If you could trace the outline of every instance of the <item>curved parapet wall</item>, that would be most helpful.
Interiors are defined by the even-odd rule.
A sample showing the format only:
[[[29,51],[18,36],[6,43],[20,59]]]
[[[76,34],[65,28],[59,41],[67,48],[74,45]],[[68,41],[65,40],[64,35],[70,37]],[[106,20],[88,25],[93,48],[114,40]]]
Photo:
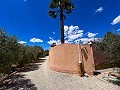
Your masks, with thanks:
[[[51,69],[55,70],[56,71],[71,73],[77,74],[78,72],[78,66],[79,56],[78,45],[74,44],[60,44],[62,45],[58,45],[54,47],[52,47],[49,53],[49,60],[50,64],[49,64]],[[94,70],[95,70],[94,65],[93,55],[92,48],[91,46],[87,44],[88,45],[81,45],[81,49],[82,53],[80,57],[82,58],[84,68],[85,72],[86,72],[91,75],[92,75]]]
[[[77,45],[67,44],[60,44],[62,45],[58,45],[52,48],[51,49],[49,53],[50,67],[51,68],[57,71],[65,72],[72,73],[76,73],[77,75],[78,69],[78,54]]]

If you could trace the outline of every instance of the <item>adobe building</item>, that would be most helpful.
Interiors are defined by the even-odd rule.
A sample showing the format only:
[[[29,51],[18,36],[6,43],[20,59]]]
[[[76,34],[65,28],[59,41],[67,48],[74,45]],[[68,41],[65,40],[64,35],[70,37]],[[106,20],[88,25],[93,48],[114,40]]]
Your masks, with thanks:
[[[54,47],[51,47],[49,54],[49,65],[51,69],[56,71],[69,73],[78,74],[79,70],[79,61],[83,62],[82,63],[83,68],[84,72],[85,72],[90,75],[94,75],[94,71],[96,70],[95,65],[100,64],[98,63],[104,62],[106,58],[105,55],[102,55],[102,58],[101,55],[99,53],[95,52],[94,47],[93,48],[92,44],[86,44],[82,45],[76,44],[61,44]]]

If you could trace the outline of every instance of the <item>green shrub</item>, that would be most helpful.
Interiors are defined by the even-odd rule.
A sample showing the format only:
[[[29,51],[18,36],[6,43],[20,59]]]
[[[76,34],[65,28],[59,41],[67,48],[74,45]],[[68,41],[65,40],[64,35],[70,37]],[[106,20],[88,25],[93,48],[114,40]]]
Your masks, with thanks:
[[[12,71],[11,65],[12,67],[12,65],[16,65],[21,68],[22,67],[29,63],[33,62],[37,60],[41,57],[44,57],[46,52],[42,47],[38,46],[31,46],[23,45],[18,43],[18,40],[16,36],[8,36],[8,35],[1,27],[0,29],[0,73],[11,73]]]
[[[103,53],[106,53],[107,57],[107,62],[100,64],[95,67],[99,68],[103,69],[101,68],[114,67],[120,67],[120,35],[111,33],[112,32],[107,32],[102,41],[100,42],[93,42],[93,46],[95,46],[96,51],[99,51]]]

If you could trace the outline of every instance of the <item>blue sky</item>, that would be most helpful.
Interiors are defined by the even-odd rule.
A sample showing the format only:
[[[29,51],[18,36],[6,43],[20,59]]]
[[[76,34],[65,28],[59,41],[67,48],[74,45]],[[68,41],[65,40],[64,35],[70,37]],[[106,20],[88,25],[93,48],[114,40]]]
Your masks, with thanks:
[[[51,43],[56,42],[58,45],[60,42],[60,26],[59,17],[55,19],[49,17],[48,13],[50,0],[0,0],[0,27],[4,27],[5,31],[9,33],[9,35],[16,35],[21,43],[24,42],[29,45],[39,45],[43,47],[45,49],[49,49]],[[115,28],[114,32],[116,33],[120,33],[120,0],[72,0],[75,6],[76,6],[73,12],[69,15],[65,21],[65,37],[66,43],[75,43],[75,41],[81,39],[82,43],[86,43],[90,40],[101,38],[104,36],[107,31],[109,31],[113,32],[113,28]]]

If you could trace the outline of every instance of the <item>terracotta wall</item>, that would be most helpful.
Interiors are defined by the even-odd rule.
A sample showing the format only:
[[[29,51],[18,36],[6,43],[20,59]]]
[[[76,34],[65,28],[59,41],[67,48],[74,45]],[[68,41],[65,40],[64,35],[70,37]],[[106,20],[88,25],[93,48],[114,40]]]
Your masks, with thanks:
[[[60,44],[62,45],[58,45],[54,47],[52,47],[49,53],[49,56],[50,68],[56,71],[65,72],[77,74],[78,72],[78,64],[79,58],[78,45],[76,44]],[[85,45],[81,45],[82,54],[80,56],[82,60],[85,72],[89,74],[89,75],[93,75],[93,71],[95,70],[94,61],[92,49],[91,45],[87,44]]]
[[[89,74],[89,75],[93,75],[93,71],[95,71],[94,57],[93,54],[92,46],[89,44],[84,44],[86,45],[81,45],[82,55],[81,55],[83,62],[83,64],[85,72]]]

